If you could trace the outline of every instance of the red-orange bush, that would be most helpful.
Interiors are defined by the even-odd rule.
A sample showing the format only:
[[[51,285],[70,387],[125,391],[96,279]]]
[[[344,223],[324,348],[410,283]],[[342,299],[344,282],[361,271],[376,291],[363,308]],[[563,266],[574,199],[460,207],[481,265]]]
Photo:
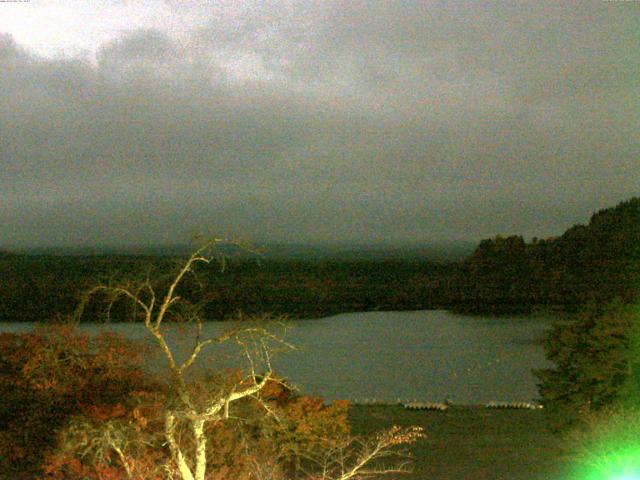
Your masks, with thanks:
[[[17,479],[46,478],[52,480],[94,479],[105,480],[166,478],[165,468],[169,458],[163,435],[163,411],[171,401],[171,387],[154,379],[143,367],[143,349],[118,335],[106,334],[94,337],[74,331],[71,327],[55,326],[21,334],[0,334],[0,436],[0,470]],[[310,452],[321,448],[332,439],[349,434],[346,402],[324,406],[321,400],[294,395],[285,383],[269,382],[258,398],[237,402],[230,413],[231,420],[208,426],[208,470],[211,479],[249,478],[259,469],[269,469],[272,473],[294,475],[300,464],[296,459],[302,451]],[[190,387],[195,394],[206,395],[210,384],[195,381]],[[232,374],[212,377],[218,385],[237,382],[238,378]],[[193,446],[183,445],[186,452]],[[184,434],[182,444],[190,437]],[[122,456],[115,449],[120,448]]]
[[[55,448],[58,431],[67,424],[70,417],[81,412],[101,411],[117,405],[125,400],[133,390],[144,390],[148,380],[142,368],[142,350],[117,335],[107,334],[92,338],[88,335],[76,333],[68,325],[37,329],[32,333],[12,334],[6,333],[0,334],[0,438],[0,471],[10,474],[14,479],[32,479],[40,471],[45,454]]]

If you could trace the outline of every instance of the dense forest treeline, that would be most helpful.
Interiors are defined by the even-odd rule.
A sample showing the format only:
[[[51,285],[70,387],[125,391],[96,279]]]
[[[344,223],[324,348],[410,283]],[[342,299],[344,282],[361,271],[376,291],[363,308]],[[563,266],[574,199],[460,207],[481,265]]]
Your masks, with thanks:
[[[453,290],[447,300],[458,309],[477,312],[498,311],[529,311],[535,306],[558,307],[567,311],[575,311],[585,304],[605,305],[615,299],[628,303],[635,300],[640,274],[640,197],[619,203],[616,207],[605,209],[593,214],[587,225],[578,224],[567,230],[562,236],[545,239],[535,239],[530,243],[526,243],[521,236],[499,237],[482,241],[473,254],[460,264],[451,283]]]
[[[351,311],[380,310],[412,310],[444,307],[445,282],[453,265],[416,261],[390,260],[340,261],[230,259],[222,272],[220,264],[215,262],[188,278],[181,290],[182,295],[198,303],[207,319],[224,319],[236,316],[240,312],[249,314],[266,312],[300,318],[311,318]],[[108,283],[110,279],[149,276],[162,288],[162,283],[174,269],[176,262],[168,257],[144,256],[53,256],[5,255],[0,260],[3,281],[0,285],[0,321],[36,321],[73,313],[84,292],[99,282]],[[130,313],[120,302],[111,311],[112,320],[121,320]],[[104,302],[92,302],[89,309],[90,315],[102,316],[105,310]]]
[[[528,312],[535,308],[556,308],[573,311],[586,304],[605,304],[618,297],[625,304],[634,298],[640,275],[640,198],[633,198],[614,207],[595,213],[587,225],[576,225],[559,237],[534,240],[528,243],[520,236],[498,237],[482,241],[471,255],[459,262],[433,261],[417,258],[360,259],[232,258],[222,273],[216,263],[200,271],[184,285],[182,295],[198,300],[207,319],[223,319],[235,316],[238,312],[283,314],[299,318],[311,318],[352,311],[449,308],[468,312],[485,313]],[[165,255],[21,255],[0,252],[0,321],[38,321],[72,313],[85,290],[100,281],[108,283],[109,278],[148,276],[161,284],[174,269],[176,263],[173,257]],[[131,313],[117,303],[111,311],[113,320],[123,319]],[[96,318],[104,312],[104,305],[94,301],[88,311]]]

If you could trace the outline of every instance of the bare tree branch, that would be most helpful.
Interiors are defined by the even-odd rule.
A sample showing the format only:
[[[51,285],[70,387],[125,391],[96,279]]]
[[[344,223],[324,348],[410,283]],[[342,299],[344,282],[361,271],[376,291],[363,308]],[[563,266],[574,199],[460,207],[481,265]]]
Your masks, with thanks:
[[[182,265],[171,279],[162,297],[147,276],[140,284],[101,284],[91,289],[84,295],[76,312],[76,320],[79,321],[91,297],[103,293],[109,296],[108,309],[121,297],[130,300],[134,306],[134,317],[137,318],[137,309],[141,310],[145,327],[154,339],[167,363],[176,397],[164,412],[164,436],[173,464],[165,465],[168,478],[176,476],[181,480],[205,480],[207,463],[207,439],[205,428],[207,424],[229,419],[232,404],[248,398],[259,403],[269,415],[280,421],[275,411],[259,394],[271,382],[285,384],[273,375],[272,356],[280,348],[295,348],[280,337],[259,325],[238,326],[215,337],[202,338],[202,320],[199,309],[182,300],[177,293],[179,286],[187,274],[192,273],[198,264],[208,264],[212,261],[211,249],[225,240],[216,237],[196,250]],[[346,480],[370,477],[381,474],[406,472],[406,463],[401,463],[388,467],[368,467],[375,461],[396,455],[395,446],[414,441],[423,435],[420,429],[404,429],[394,428],[369,441],[349,437],[338,446],[328,444],[322,458],[314,458],[301,451],[296,454],[319,467],[320,475],[309,473],[309,478],[328,480]],[[209,391],[203,396],[196,396],[186,379],[186,372],[201,356],[205,348],[229,342],[236,342],[244,353],[248,373],[233,384]],[[169,318],[196,323],[195,341],[186,359],[178,364],[163,330],[163,321]],[[126,457],[126,452],[120,444],[112,442],[111,447],[119,457],[129,478],[133,478],[133,473]],[[261,323],[271,320],[271,316],[263,316]]]

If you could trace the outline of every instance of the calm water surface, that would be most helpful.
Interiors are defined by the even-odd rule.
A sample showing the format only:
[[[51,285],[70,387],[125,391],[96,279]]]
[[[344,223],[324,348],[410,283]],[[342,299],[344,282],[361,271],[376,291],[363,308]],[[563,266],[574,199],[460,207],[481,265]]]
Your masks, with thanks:
[[[530,369],[552,366],[545,359],[542,347],[537,341],[551,324],[551,319],[531,317],[507,317],[463,316],[440,310],[429,311],[348,313],[316,320],[290,321],[284,334],[287,341],[295,345],[297,350],[279,354],[273,360],[275,372],[286,377],[304,393],[321,396],[328,400],[339,399],[357,399],[441,401],[447,397],[456,403],[465,404],[484,403],[490,401],[528,401],[537,398],[536,381]],[[148,338],[142,325],[120,324],[99,325],[90,324],[79,327],[94,333],[106,330],[119,332],[130,338]],[[170,343],[179,351],[186,352],[193,341],[188,331],[180,331],[174,326],[168,325]],[[240,352],[227,349],[208,358],[209,365],[238,365]],[[211,322],[204,325],[204,335],[216,335],[233,324]],[[33,328],[31,324],[0,323],[0,331],[21,331]],[[282,328],[274,327],[276,333],[283,333]]]

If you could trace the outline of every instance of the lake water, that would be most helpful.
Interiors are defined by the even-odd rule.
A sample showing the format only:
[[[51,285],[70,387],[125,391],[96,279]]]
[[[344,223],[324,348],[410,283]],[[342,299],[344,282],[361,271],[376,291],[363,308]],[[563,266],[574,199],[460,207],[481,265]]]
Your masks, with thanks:
[[[545,360],[543,349],[538,341],[551,324],[551,320],[537,317],[496,317],[460,315],[441,310],[405,312],[368,312],[343,314],[321,319],[292,321],[287,324],[285,339],[298,349],[279,354],[272,359],[275,372],[287,378],[304,393],[323,397],[328,400],[338,399],[395,401],[399,400],[442,401],[447,397],[457,404],[475,404],[493,401],[530,401],[537,398],[536,380],[530,369],[552,366]],[[147,338],[148,334],[142,325],[120,324],[90,324],[79,327],[94,332],[106,330],[119,332],[130,338]],[[186,353],[194,338],[188,331],[179,332],[175,326],[167,325],[170,344]],[[206,359],[212,365],[237,365],[239,352],[227,349]],[[204,325],[203,337],[219,334],[234,323],[209,322]],[[33,328],[32,324],[0,323],[0,331],[23,331]]]

